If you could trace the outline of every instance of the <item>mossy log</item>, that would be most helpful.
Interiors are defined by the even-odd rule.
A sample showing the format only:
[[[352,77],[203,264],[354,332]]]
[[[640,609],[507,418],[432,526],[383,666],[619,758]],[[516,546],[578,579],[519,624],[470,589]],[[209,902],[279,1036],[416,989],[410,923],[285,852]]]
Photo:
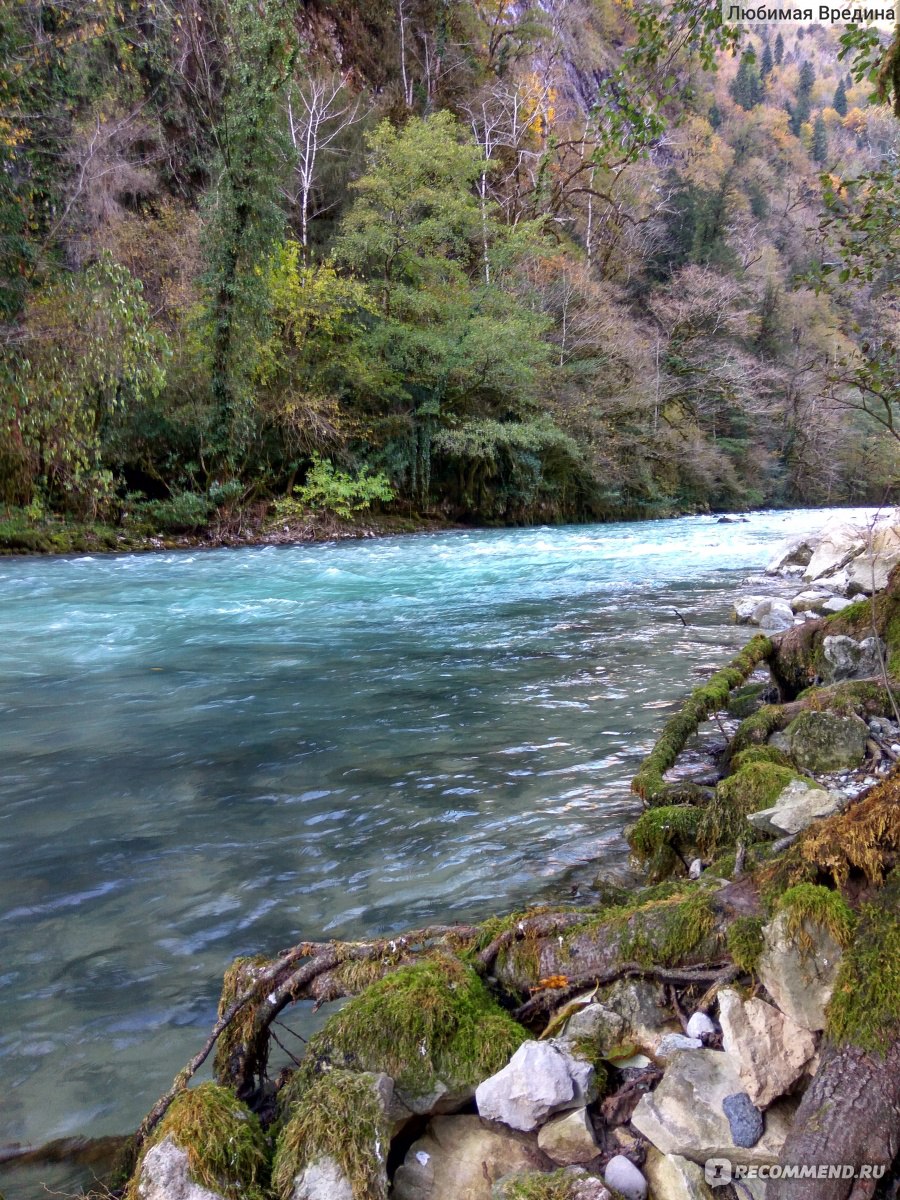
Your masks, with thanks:
[[[741,686],[760,663],[768,660],[773,650],[773,642],[765,635],[755,635],[727,666],[713,675],[706,683],[695,689],[678,711],[667,721],[662,733],[632,781],[632,790],[649,804],[660,803],[673,804],[682,799],[691,799],[683,794],[683,785],[667,785],[663,777],[665,772],[673,766],[687,742],[696,732],[700,724],[713,713],[726,708],[732,690]]]

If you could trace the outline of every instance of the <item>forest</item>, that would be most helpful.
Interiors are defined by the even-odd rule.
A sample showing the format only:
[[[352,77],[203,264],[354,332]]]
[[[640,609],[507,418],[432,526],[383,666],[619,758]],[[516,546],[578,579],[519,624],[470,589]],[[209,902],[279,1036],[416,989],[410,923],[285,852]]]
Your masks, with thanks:
[[[368,511],[479,524],[606,520],[770,505],[880,503],[891,496],[898,469],[900,126],[894,113],[900,38],[868,26],[726,26],[716,6],[683,0],[635,6],[625,0],[268,0],[23,0],[0,11],[0,542],[29,549],[29,532],[67,521],[146,533],[295,523],[316,514],[347,522]]]

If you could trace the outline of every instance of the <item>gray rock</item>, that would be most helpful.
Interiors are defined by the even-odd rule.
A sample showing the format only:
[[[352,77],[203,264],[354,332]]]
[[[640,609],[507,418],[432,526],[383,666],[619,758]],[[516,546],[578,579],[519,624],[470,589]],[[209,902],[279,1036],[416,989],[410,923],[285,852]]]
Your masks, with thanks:
[[[793,626],[793,613],[789,604],[785,601],[778,598],[769,598],[756,607],[749,623],[759,626],[763,631],[780,632]]]
[[[540,1130],[538,1136],[538,1147],[554,1162],[563,1166],[586,1163],[596,1157],[599,1152],[592,1125],[585,1108],[580,1108],[551,1119]]]
[[[509,1131],[488,1126],[476,1116],[459,1115],[433,1117],[424,1136],[413,1144],[395,1175],[392,1196],[395,1200],[491,1200],[493,1184],[508,1175],[543,1168],[546,1162],[532,1138],[524,1138]]]
[[[751,1148],[758,1143],[764,1132],[764,1123],[762,1114],[753,1104],[746,1092],[739,1092],[724,1098],[722,1104],[723,1110],[728,1120],[732,1138],[736,1147]]]
[[[763,929],[764,949],[757,965],[757,976],[779,1009],[800,1027],[814,1032],[825,1028],[825,1010],[833,991],[842,953],[841,947],[826,930],[816,925],[804,924],[804,932],[811,942],[812,948],[809,953],[787,934],[787,914],[781,912]]]
[[[753,623],[754,614],[759,606],[768,602],[769,598],[761,595],[749,595],[738,598],[734,603],[732,618],[735,624],[749,624]]]
[[[815,1054],[816,1046],[814,1036],[775,1007],[756,997],[745,1001],[735,989],[723,989],[718,996],[720,1021],[722,1029],[724,1050],[736,1060],[741,1081],[752,1103],[764,1109],[780,1096],[787,1094],[806,1071]]]
[[[876,525],[867,539],[864,551],[857,556],[848,565],[849,592],[867,594],[884,589],[887,585],[890,573],[900,560],[900,529],[895,515],[887,521]]]
[[[826,663],[821,673],[825,682],[837,682],[850,679],[868,678],[879,673],[882,661],[886,661],[886,649],[883,642],[873,636],[857,641],[847,635],[834,635],[823,638],[822,651]]]
[[[601,1004],[596,1002],[587,1004],[569,1018],[565,1027],[565,1039],[587,1039],[597,1044],[600,1049],[607,1050],[621,1042],[625,1033],[626,1025],[624,1018],[620,1014]]]
[[[687,1036],[690,1038],[700,1038],[705,1035],[711,1035],[716,1033],[716,1026],[709,1016],[701,1011],[697,1011],[689,1018],[686,1029]]]
[[[804,568],[809,564],[814,551],[816,540],[815,536],[805,535],[804,536],[790,540],[781,548],[765,569],[767,574],[780,574],[788,567],[799,567]]]
[[[765,1133],[754,1147],[736,1147],[722,1105],[725,1098],[743,1090],[736,1061],[723,1051],[697,1050],[677,1055],[667,1067],[662,1080],[654,1091],[642,1096],[632,1117],[632,1125],[663,1153],[679,1155],[701,1164],[711,1157],[726,1157],[736,1163],[761,1163],[776,1160],[790,1125],[790,1116],[774,1108],[767,1114]]]
[[[703,1049],[703,1042],[698,1038],[693,1038],[678,1034],[666,1034],[660,1040],[656,1049],[656,1058],[665,1062],[681,1051]]]
[[[824,607],[830,598],[825,591],[807,589],[794,596],[789,603],[793,613],[809,612],[819,614],[825,611]]]
[[[839,519],[829,523],[821,533],[813,554],[804,573],[804,580],[809,581],[821,579],[840,570],[865,549],[866,543],[866,533],[858,527]]]
[[[755,828],[778,837],[799,832],[808,827],[814,820],[834,814],[844,806],[847,798],[842,792],[828,791],[799,779],[792,781],[777,797],[773,806],[750,814],[747,819]]]
[[[604,1181],[607,1186],[617,1192],[626,1200],[646,1200],[648,1193],[648,1184],[643,1174],[629,1159],[622,1155],[617,1155],[610,1159],[604,1171]]]
[[[648,1050],[655,1049],[661,1034],[681,1032],[681,1027],[672,1017],[658,986],[648,981],[624,979],[614,984],[602,994],[602,1005],[620,1015],[625,1023],[625,1032],[622,1041],[630,1041]]]
[[[699,858],[694,858],[689,865],[689,878],[696,880],[700,878],[704,869],[703,859]]]
[[[792,760],[802,769],[815,773],[835,771],[858,766],[865,758],[868,729],[864,721],[855,716],[843,717],[828,711],[808,711],[800,714],[788,727],[786,732],[790,742]]]
[[[479,1085],[475,1097],[479,1113],[484,1118],[500,1121],[514,1129],[525,1131],[534,1130],[555,1112],[580,1107],[592,1101],[596,1094],[593,1066],[574,1055],[565,1046],[554,1040],[524,1042],[502,1070]]]
[[[841,611],[854,602],[850,598],[841,596],[831,596],[824,600],[820,611],[826,614],[833,614]]]
[[[223,1200],[221,1195],[191,1181],[188,1174],[188,1156],[186,1151],[178,1147],[170,1135],[148,1151],[143,1162],[137,1188],[138,1200]],[[336,1196],[334,1200],[343,1200]]]
[[[352,1185],[336,1161],[329,1157],[323,1157],[305,1168],[295,1179],[291,1200],[354,1200]]]
[[[650,1186],[651,1194],[657,1200],[714,1200],[713,1191],[705,1181],[703,1168],[682,1156],[661,1154],[655,1147],[649,1146],[643,1170]]]

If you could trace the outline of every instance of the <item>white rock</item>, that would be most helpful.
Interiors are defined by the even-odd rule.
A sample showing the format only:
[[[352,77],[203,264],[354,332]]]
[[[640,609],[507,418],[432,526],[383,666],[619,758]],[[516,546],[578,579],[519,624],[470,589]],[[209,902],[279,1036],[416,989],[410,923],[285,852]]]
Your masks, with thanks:
[[[711,1157],[726,1157],[735,1163],[761,1163],[776,1160],[789,1128],[790,1117],[776,1107],[765,1115],[766,1128],[760,1141],[750,1149],[734,1146],[729,1123],[722,1109],[723,1100],[744,1090],[736,1061],[723,1051],[697,1050],[678,1054],[667,1067],[662,1080],[655,1090],[642,1096],[632,1117],[632,1126],[663,1153],[683,1156],[701,1164]]]
[[[793,626],[793,613],[789,604],[784,600],[777,598],[768,598],[755,608],[750,623],[759,626],[762,630],[781,631]]]
[[[295,1179],[291,1200],[354,1200],[353,1191],[351,1184],[336,1161],[329,1157],[323,1157],[306,1167]]]
[[[188,1174],[188,1156],[186,1151],[177,1146],[171,1136],[167,1137],[148,1151],[143,1161],[137,1189],[138,1200],[222,1200],[221,1195],[191,1181]],[[334,1200],[343,1200],[339,1196]],[[353,1200],[351,1195],[346,1200]]]
[[[604,1172],[604,1181],[608,1187],[618,1192],[626,1200],[646,1200],[648,1193],[648,1184],[643,1174],[629,1159],[622,1155],[617,1155],[609,1160]]]
[[[751,595],[740,597],[733,604],[733,621],[738,624],[748,624],[753,622],[754,613],[760,605],[767,603],[769,598],[761,595]]]
[[[785,572],[786,568],[806,567],[812,557],[817,540],[816,535],[806,535],[793,539],[782,546],[766,568],[766,574],[779,574]]]
[[[837,791],[829,791],[798,779],[791,782],[779,795],[772,806],[749,814],[748,820],[755,828],[778,837],[799,832],[806,828],[815,820],[839,812],[846,802],[846,796]]]
[[[502,1070],[479,1085],[476,1091],[476,1104],[480,1115],[488,1119],[500,1121],[514,1129],[528,1131],[537,1129],[552,1113],[582,1106],[591,1101],[596,1093],[593,1066],[576,1057],[556,1041],[525,1041]]]
[[[709,1016],[701,1011],[697,1011],[689,1018],[686,1029],[687,1036],[690,1038],[698,1039],[705,1035],[716,1034],[716,1026]]]
[[[667,1061],[680,1051],[702,1049],[703,1045],[702,1041],[698,1038],[687,1037],[681,1034],[666,1034],[660,1040],[656,1049],[656,1058],[664,1062]]]
[[[864,532],[858,527],[839,519],[829,523],[822,532],[817,545],[804,573],[804,580],[812,581],[840,570],[865,549],[866,539]]]
[[[786,1016],[777,1008],[755,997],[744,1002],[734,989],[724,989],[718,997],[724,1049],[737,1061],[740,1078],[753,1104],[760,1108],[766,1108],[781,1095],[787,1094],[806,1070],[815,1053],[816,1045],[813,1035]]]
[[[861,592],[867,594],[884,589],[887,585],[890,572],[900,561],[900,531],[893,519],[889,522],[877,525],[866,539],[864,550],[848,564],[848,579],[850,593]]]
[[[757,965],[757,975],[779,1009],[800,1027],[814,1032],[825,1028],[825,1011],[832,994],[842,954],[842,949],[827,931],[815,925],[804,924],[804,930],[812,942],[812,952],[807,952],[789,937],[787,931],[787,914],[781,912],[763,930],[764,948]]]
[[[704,867],[703,861],[699,858],[694,858],[689,865],[689,878],[696,880],[699,879],[703,871]]]
[[[827,593],[816,590],[804,590],[792,598],[789,605],[795,613],[805,612],[818,613],[825,611],[824,606],[830,599]],[[838,599],[842,603],[852,603],[849,600],[845,601],[833,596],[831,599]]]
[[[820,611],[827,613],[836,613],[841,611],[853,603],[851,599],[847,597],[837,596],[831,596],[824,600]]]
[[[599,1152],[592,1125],[585,1108],[581,1108],[551,1119],[540,1130],[538,1137],[538,1146],[554,1162],[563,1166],[586,1163],[596,1157]]]

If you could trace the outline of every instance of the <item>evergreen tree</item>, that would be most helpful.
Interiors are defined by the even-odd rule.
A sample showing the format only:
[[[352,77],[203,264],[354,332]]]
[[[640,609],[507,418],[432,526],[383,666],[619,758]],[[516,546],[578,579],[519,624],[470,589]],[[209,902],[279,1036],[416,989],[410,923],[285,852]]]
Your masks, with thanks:
[[[812,88],[815,81],[815,72],[810,62],[806,59],[801,66],[795,104],[791,111],[790,127],[795,136],[799,136],[801,128],[809,120],[811,113],[811,98]]]
[[[781,65],[784,57],[784,42],[782,34],[779,32],[775,41],[774,54],[774,65]]]
[[[823,116],[820,113],[816,118],[813,129],[812,157],[817,163],[822,164],[826,162],[828,155],[828,143],[827,132]]]
[[[730,87],[730,93],[735,102],[745,110],[749,111],[763,100],[764,91],[759,73],[756,68],[751,54],[746,53],[742,56],[740,65],[736,76]]]
[[[848,103],[846,89],[843,79],[839,81],[835,91],[832,106],[842,117],[847,115],[848,109]]]
[[[772,70],[774,65],[774,62],[771,48],[768,42],[766,42],[763,51],[760,68],[760,79],[765,80]]]

